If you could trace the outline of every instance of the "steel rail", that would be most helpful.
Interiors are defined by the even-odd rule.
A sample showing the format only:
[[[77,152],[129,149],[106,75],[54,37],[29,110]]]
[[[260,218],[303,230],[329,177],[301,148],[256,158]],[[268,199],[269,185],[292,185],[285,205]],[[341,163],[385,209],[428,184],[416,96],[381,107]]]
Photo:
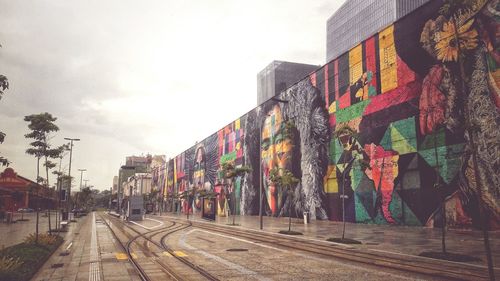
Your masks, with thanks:
[[[185,229],[189,227],[191,227],[191,223],[187,225],[185,226],[187,227],[177,229],[177,230],[169,232],[162,236],[161,241],[160,239],[162,247],[172,255],[176,257],[176,258],[197,271],[209,280],[217,281],[219,279],[208,272],[204,269],[200,267],[183,257],[178,256],[174,253],[173,249],[168,246],[165,241],[168,235],[169,235],[180,230]]]
[[[172,229],[170,227],[164,228],[142,233],[130,226],[122,223],[121,225],[128,228],[138,235],[131,239],[134,241],[129,241],[130,245],[138,238],[141,237],[146,240],[169,253],[174,258],[196,271],[209,280],[215,281],[219,279],[202,268],[187,259],[183,257],[178,256],[164,241],[167,236],[171,234],[185,229],[191,227],[191,224],[181,224],[177,227]],[[151,238],[165,231],[168,232],[161,237],[161,243],[156,242]],[[155,259],[155,261],[159,264],[170,272],[176,275],[175,272],[171,272],[171,270],[164,267],[168,266]]]
[[[151,281],[151,280],[147,275],[140,265],[133,259],[129,250],[128,246],[129,245],[125,246],[118,237],[115,232],[101,214],[98,215],[102,218],[101,219],[106,225],[111,232],[113,236],[118,243],[120,245],[124,252],[126,252],[132,264],[138,273],[141,280],[146,281]]]
[[[490,278],[485,273],[485,269],[479,266],[469,265],[464,263],[450,262],[421,257],[410,257],[406,255],[391,254],[368,250],[360,250],[353,247],[346,248],[342,248],[335,244],[322,241],[314,241],[295,238],[286,235],[272,234],[254,230],[222,227],[202,222],[197,222],[194,224],[190,222],[194,227],[240,237],[254,241],[315,254],[342,259],[374,266],[379,266],[395,270],[420,274],[429,276],[445,278],[456,280],[487,280]],[[182,223],[183,220],[169,218],[168,220]]]
[[[153,233],[152,237],[157,233],[159,233],[176,225],[176,222],[169,226],[159,229],[150,231],[145,233],[141,233],[133,228],[125,224],[117,218],[112,217],[114,221],[119,223],[115,225],[117,225],[123,232],[128,240],[125,250],[130,260],[139,268],[139,272],[143,272],[147,279],[148,278],[147,274],[140,264],[133,258],[131,250],[132,245],[135,241],[139,247],[145,252],[149,252],[154,256],[153,261],[160,266],[162,271],[169,275],[173,280],[179,281],[185,279],[180,276],[172,269],[166,264],[159,260],[155,252],[151,251],[148,246],[141,246],[136,240],[141,237],[145,239],[144,235]],[[135,237],[125,232],[125,227],[131,230],[137,234]],[[157,247],[162,248],[152,241]]]

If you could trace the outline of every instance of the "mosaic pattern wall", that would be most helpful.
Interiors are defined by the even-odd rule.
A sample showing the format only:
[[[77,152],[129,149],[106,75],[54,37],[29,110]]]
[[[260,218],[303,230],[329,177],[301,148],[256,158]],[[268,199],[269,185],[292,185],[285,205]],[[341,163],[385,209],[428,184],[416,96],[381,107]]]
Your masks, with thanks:
[[[192,189],[217,191],[217,215],[226,216],[229,209],[245,215],[257,215],[259,205],[259,184],[262,179],[264,214],[271,216],[300,216],[306,210],[316,219],[341,220],[344,212],[347,221],[365,223],[439,226],[445,214],[450,226],[473,227],[478,226],[479,206],[489,213],[491,228],[499,228],[500,168],[500,49],[500,6],[497,1],[476,0],[456,10],[442,9],[443,1],[433,1],[369,38],[279,95],[280,101],[270,100],[176,157],[167,166],[166,191],[172,194]],[[287,169],[300,179],[291,198],[267,180],[272,167]],[[234,186],[227,187],[220,176],[221,164],[228,161],[251,167],[252,172],[236,180]],[[200,205],[196,198],[191,202],[186,202],[184,210],[197,211]],[[293,134],[284,134],[286,124],[292,124]],[[444,199],[446,207],[444,215],[439,205]],[[473,154],[477,159],[477,170],[473,168]],[[292,210],[286,208],[292,199]],[[233,193],[235,200],[228,200]]]

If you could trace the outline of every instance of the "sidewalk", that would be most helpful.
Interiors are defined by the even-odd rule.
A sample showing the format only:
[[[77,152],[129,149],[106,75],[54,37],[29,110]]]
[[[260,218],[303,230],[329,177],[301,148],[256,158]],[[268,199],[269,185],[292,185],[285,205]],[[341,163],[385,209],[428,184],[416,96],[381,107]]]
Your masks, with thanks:
[[[363,245],[349,245],[361,249],[365,249],[409,255],[417,255],[425,251],[441,251],[441,228],[435,228],[362,224],[346,223],[345,237],[360,241]],[[447,230],[446,237],[446,243],[447,251],[453,253],[472,256],[482,260],[471,264],[486,266],[486,258],[482,231],[472,230]],[[303,239],[323,240],[333,237],[342,237],[342,222],[315,220],[304,226],[303,219],[292,218],[292,230],[302,232]],[[281,230],[288,230],[288,217],[278,218],[263,216],[263,232],[277,233]],[[494,266],[500,269],[500,231],[489,232],[490,243]],[[259,216],[237,216],[235,222],[240,225],[235,227],[257,230],[259,229]],[[217,223],[223,225],[232,222],[232,217],[217,217],[215,222],[202,219],[196,214],[190,215],[189,220]],[[169,217],[181,219],[186,219],[186,214],[162,213],[162,217]]]
[[[0,223],[0,249],[4,247],[8,247],[17,244],[22,243],[27,236],[32,233],[35,233],[36,223],[36,213],[35,212],[31,213],[24,213],[24,219],[29,219],[26,221],[18,221],[14,223]],[[44,233],[48,232],[48,216],[45,216],[45,212],[41,212],[39,215],[39,233]],[[51,216],[51,221],[52,229],[55,229],[56,225],[55,223],[56,213],[52,211]],[[20,213],[16,213],[14,217],[15,220],[20,220],[22,216]]]
[[[71,280],[75,281],[98,280],[126,280],[135,281],[140,280],[133,267],[128,261],[127,256],[123,259],[118,259],[117,254],[125,255],[119,246],[106,225],[101,220],[97,214],[90,213],[85,217],[79,219],[78,223],[72,223],[72,226],[66,236],[64,244],[54,253],[31,280],[34,281],[66,281]]]

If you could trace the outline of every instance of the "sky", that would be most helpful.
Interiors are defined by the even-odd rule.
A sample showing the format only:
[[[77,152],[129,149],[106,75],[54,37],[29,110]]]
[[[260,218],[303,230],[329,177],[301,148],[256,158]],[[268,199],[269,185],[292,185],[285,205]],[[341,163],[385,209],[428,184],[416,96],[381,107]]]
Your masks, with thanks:
[[[80,174],[76,169],[87,169],[82,178],[98,190],[109,189],[120,166],[125,164],[125,157],[132,155],[161,154],[170,159],[257,106],[257,73],[274,60],[279,60],[320,65],[326,63],[326,20],[343,4],[344,0],[253,0],[200,0],[180,1],[84,0],[18,1],[0,0],[0,74],[7,76],[10,86],[0,101],[0,131],[6,133],[5,143],[0,144],[0,156],[7,157],[18,174],[34,180],[36,176],[36,159],[25,153],[30,141],[23,136],[28,132],[27,123],[22,119],[27,115],[48,112],[55,116],[60,130],[52,135],[50,142],[54,147],[65,143],[64,138],[81,138],[80,142],[74,142],[71,171],[79,187]],[[69,154],[62,159],[61,169],[68,173]],[[51,176],[49,184],[56,179]]]

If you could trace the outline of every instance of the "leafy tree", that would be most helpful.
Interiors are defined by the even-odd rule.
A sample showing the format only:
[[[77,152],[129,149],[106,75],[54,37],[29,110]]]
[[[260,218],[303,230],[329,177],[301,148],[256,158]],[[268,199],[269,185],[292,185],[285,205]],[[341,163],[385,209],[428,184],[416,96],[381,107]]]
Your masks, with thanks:
[[[9,87],[9,83],[7,77],[3,75],[0,75],[0,99],[1,99],[4,93],[4,91],[8,89]]]
[[[212,191],[208,191],[204,189],[202,189],[197,191],[197,195],[201,198],[212,199],[216,198],[219,194],[219,193]]]
[[[29,144],[32,146],[26,150],[27,154],[35,156],[37,159],[37,182],[41,182],[39,171],[40,159],[44,157],[44,164],[46,172],[46,186],[49,186],[49,169],[55,168],[55,164],[48,159],[51,159],[59,158],[65,149],[64,145],[53,149],[50,144],[51,133],[59,130],[58,126],[53,123],[58,119],[50,114],[46,112],[44,113],[36,114],[25,116],[24,121],[29,122],[28,128],[32,131],[24,136],[27,138],[35,140]]]
[[[0,75],[0,101],[6,89],[7,90],[9,87],[9,83],[7,77],[3,75]],[[9,162],[7,158],[5,158],[2,156],[0,156],[0,164],[3,166],[8,166],[10,162]],[[5,138],[6,134],[1,131],[0,132],[0,144],[3,143]],[[1,44],[0,46],[1,48]]]
[[[356,160],[360,165],[362,170],[369,169],[369,166],[363,158],[363,149],[357,145],[355,145],[357,142],[357,132],[352,128],[348,125],[343,125],[336,129],[334,133],[334,137],[338,139],[343,143],[350,143],[348,149],[344,155],[351,155],[349,162],[343,164],[342,179],[342,218],[343,222],[342,235],[341,239],[333,238],[327,239],[332,241],[344,243],[354,243],[358,244],[360,242],[352,239],[346,239],[345,236],[346,221],[345,220],[345,200],[347,197],[344,192],[345,191],[346,179],[348,172],[351,168]],[[382,167],[384,167],[384,163],[382,161]],[[353,154],[357,154],[358,158]],[[382,174],[379,178],[382,179]],[[383,157],[383,161],[385,160]],[[380,187],[380,181],[379,184]]]
[[[286,169],[281,168],[277,167],[273,167],[270,171],[268,180],[276,186],[278,187],[279,192],[283,192],[283,187],[288,194],[288,207],[289,223],[289,227],[288,232],[283,232],[286,234],[300,234],[291,231],[291,220],[293,195],[294,189],[299,181],[299,179],[294,176],[292,172]]]
[[[149,192],[148,201],[149,203],[153,204],[153,208],[154,212],[156,212],[156,208],[159,197],[159,190],[155,188],[156,189],[151,190],[150,194]]]
[[[186,203],[187,208],[186,212],[187,216],[187,219],[189,219],[189,207],[191,203],[194,198],[195,192],[194,194],[194,189],[190,189],[192,190],[186,190],[179,194],[178,197],[179,199],[183,199],[187,201],[187,205]]]
[[[91,207],[93,204],[93,193],[90,187],[84,187],[81,191],[76,194],[78,194],[76,202],[77,202],[77,206],[78,206],[81,208],[87,209]]]
[[[101,207],[106,207],[110,208],[111,206],[108,205],[110,201],[114,196],[114,194],[112,197],[111,191],[107,189],[105,190],[104,190],[94,196],[95,204],[96,206]]]
[[[232,225],[235,225],[236,205],[236,201],[234,189],[233,185],[235,178],[238,178],[251,171],[251,168],[247,166],[235,167],[234,163],[229,161],[223,163],[221,169],[222,167],[222,174],[223,178],[227,180],[226,186],[227,186],[230,191],[229,194],[232,201],[233,199],[233,209],[231,212],[233,217],[232,221]]]

